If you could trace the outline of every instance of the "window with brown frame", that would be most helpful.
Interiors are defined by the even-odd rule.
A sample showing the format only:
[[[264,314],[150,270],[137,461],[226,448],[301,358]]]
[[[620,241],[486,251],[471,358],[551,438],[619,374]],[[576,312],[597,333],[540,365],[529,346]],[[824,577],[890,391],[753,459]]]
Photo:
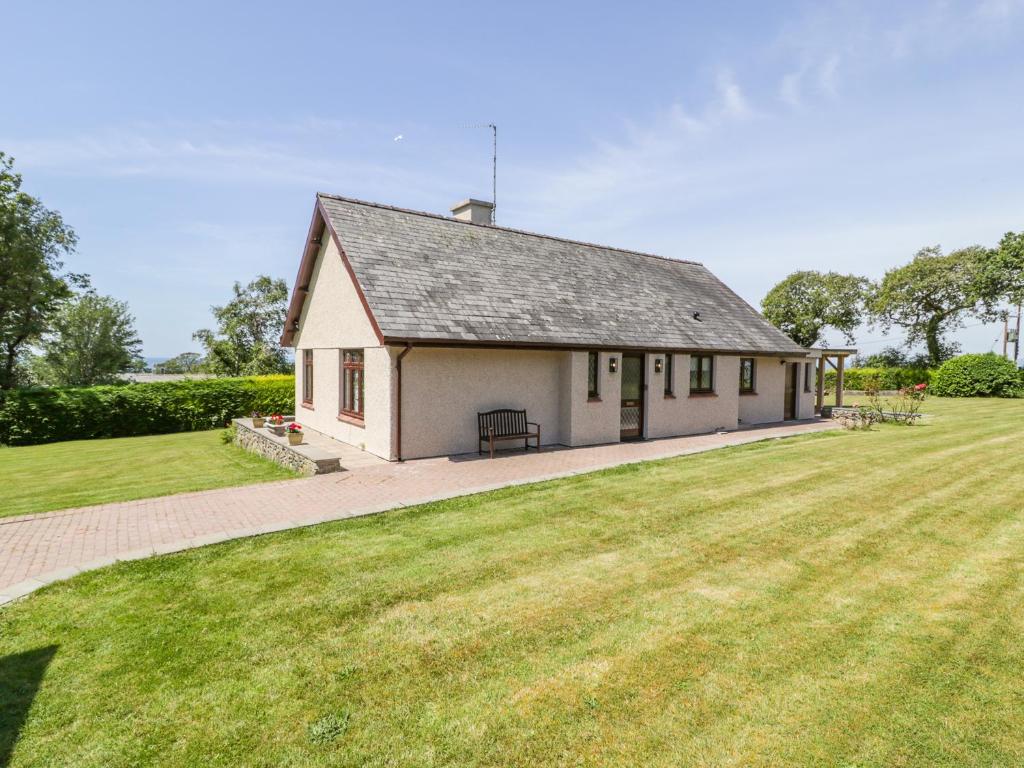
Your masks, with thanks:
[[[665,353],[664,374],[664,395],[671,397],[674,393],[674,379],[673,358],[673,354],[669,353]]]
[[[588,353],[588,399],[595,399],[599,398],[599,354],[595,350]]]
[[[714,392],[713,370],[714,371],[713,356],[707,355],[690,355],[690,394],[705,394]]]
[[[812,380],[812,364],[808,362],[804,364],[804,392],[808,393],[812,392],[811,382]]]
[[[364,419],[364,363],[363,350],[342,350],[342,399],[340,411],[341,415],[360,420]]]
[[[303,351],[303,366],[302,370],[303,392],[303,404],[312,405],[313,401],[313,349],[307,349]]]
[[[740,358],[740,372],[739,389],[740,393],[751,393],[755,392],[755,358]]]

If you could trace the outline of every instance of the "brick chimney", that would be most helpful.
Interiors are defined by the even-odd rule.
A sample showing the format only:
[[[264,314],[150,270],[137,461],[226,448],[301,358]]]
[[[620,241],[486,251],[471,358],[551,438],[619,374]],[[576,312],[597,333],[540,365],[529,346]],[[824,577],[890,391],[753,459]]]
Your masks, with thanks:
[[[476,224],[491,224],[494,205],[490,202],[474,199],[468,199],[453,206],[451,210],[454,218]]]

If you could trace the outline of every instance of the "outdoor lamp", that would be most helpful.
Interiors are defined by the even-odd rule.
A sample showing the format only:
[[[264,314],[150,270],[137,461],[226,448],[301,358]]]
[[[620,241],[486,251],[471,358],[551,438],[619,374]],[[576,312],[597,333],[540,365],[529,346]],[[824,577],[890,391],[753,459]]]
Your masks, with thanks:
[[[658,374],[662,373],[663,367],[663,359],[659,357],[655,359],[654,370]]]
[[[617,372],[617,357],[613,356],[609,358],[609,372],[613,374]]]

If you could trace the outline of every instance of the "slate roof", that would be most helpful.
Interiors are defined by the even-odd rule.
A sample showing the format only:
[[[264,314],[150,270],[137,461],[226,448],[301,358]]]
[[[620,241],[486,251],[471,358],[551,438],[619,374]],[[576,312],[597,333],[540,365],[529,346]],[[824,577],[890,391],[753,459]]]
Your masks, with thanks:
[[[581,347],[650,348],[801,355],[807,352],[774,327],[701,264],[486,225],[473,224],[446,217],[321,194],[317,204],[336,235],[385,341],[418,340]],[[300,309],[304,294],[296,293],[292,310]]]

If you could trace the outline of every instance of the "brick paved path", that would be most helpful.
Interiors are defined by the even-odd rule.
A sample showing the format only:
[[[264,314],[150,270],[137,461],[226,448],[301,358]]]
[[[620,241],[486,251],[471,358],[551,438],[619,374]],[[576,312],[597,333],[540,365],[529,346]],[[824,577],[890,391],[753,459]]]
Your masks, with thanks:
[[[384,510],[508,486],[582,473],[621,464],[706,451],[720,447],[836,428],[831,421],[811,421],[717,434],[567,449],[550,449],[538,454],[508,453],[491,460],[474,456],[430,459],[385,464],[316,477],[192,493],[0,519],[0,604],[76,573],[116,562],[187,549],[225,540],[380,512]]]

